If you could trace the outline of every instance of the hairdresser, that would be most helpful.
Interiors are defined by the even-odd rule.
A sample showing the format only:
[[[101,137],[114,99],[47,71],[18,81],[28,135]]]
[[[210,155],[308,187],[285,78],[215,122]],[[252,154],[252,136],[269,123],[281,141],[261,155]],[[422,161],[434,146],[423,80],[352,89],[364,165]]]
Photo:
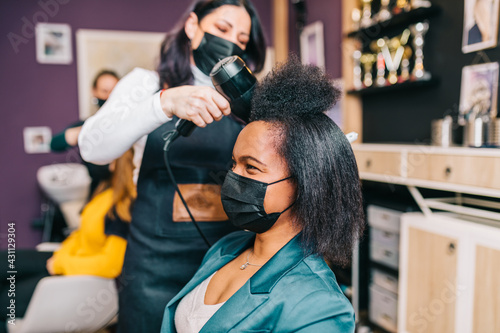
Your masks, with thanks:
[[[165,305],[189,280],[197,269],[208,247],[191,221],[167,173],[164,160],[163,134],[174,128],[178,118],[187,119],[199,126],[189,137],[181,137],[170,146],[168,157],[176,180],[186,202],[203,233],[211,244],[226,234],[234,230],[224,213],[220,199],[220,186],[231,161],[231,150],[243,125],[232,116],[228,101],[213,89],[209,73],[218,60],[231,55],[240,55],[255,73],[262,69],[265,56],[265,43],[258,15],[249,0],[208,0],[195,2],[174,29],[168,33],[161,47],[160,62],[157,73],[136,68],[119,82],[107,102],[96,115],[87,120],[79,137],[82,158],[93,163],[107,164],[132,146],[136,155],[135,161],[141,161],[137,189],[137,198],[134,206],[119,295],[119,332],[159,332]]]

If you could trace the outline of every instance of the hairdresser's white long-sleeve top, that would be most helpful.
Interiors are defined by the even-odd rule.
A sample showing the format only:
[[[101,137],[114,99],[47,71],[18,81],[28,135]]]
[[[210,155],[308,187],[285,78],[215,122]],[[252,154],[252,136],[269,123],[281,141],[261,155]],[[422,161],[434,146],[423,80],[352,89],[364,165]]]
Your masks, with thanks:
[[[134,178],[136,182],[141,163],[147,135],[166,122],[172,120],[162,111],[158,89],[159,83],[158,73],[140,68],[135,68],[117,83],[108,100],[96,114],[86,120],[80,133],[78,142],[82,159],[95,164],[107,164],[119,157],[132,146],[134,147]]]
[[[147,135],[166,122],[173,120],[163,112],[160,101],[159,78],[157,72],[136,68],[118,82],[107,101],[96,114],[86,120],[84,124],[78,140],[81,155],[84,160],[96,164],[108,164],[126,152],[130,147],[134,146],[134,183],[137,181],[143,154],[147,139]],[[191,64],[191,71],[194,78],[194,86],[205,86],[214,87],[210,77],[206,75],[195,66]]]

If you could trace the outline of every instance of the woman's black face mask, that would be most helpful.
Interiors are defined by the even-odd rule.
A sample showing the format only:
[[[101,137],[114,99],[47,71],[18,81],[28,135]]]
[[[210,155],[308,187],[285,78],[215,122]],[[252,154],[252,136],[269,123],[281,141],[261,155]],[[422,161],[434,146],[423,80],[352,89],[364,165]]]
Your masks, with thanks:
[[[267,188],[269,186],[291,178],[289,177],[270,183],[265,183],[249,178],[241,176],[231,171],[229,171],[222,186],[221,193],[221,197],[224,210],[232,224],[239,228],[259,233],[269,230],[276,222],[282,213],[289,209],[293,204],[281,212],[266,214],[264,207],[264,200]]]
[[[239,46],[229,41],[209,33],[205,32],[200,44],[197,49],[193,50],[193,57],[196,65],[204,74],[209,75],[214,66],[221,60],[227,57],[235,55],[242,57],[244,52]]]

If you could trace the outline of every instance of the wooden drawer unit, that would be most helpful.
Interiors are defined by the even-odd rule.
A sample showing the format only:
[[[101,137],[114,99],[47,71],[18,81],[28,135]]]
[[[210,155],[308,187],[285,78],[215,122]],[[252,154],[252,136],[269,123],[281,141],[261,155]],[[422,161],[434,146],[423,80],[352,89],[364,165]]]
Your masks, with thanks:
[[[356,150],[355,148],[354,153],[357,161],[359,172],[364,172],[378,174],[382,175],[397,176],[401,176],[401,154],[397,152],[364,151]]]
[[[421,152],[408,152],[407,173],[408,178],[427,180],[486,188],[500,189],[500,161],[500,157],[488,156],[474,156],[456,155],[434,154],[428,154]]]

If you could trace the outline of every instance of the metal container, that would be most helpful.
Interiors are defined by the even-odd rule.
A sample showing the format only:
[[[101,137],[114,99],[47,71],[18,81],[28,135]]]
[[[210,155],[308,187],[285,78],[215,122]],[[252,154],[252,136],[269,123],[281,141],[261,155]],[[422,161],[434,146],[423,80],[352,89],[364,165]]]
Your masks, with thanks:
[[[488,144],[489,138],[488,139],[491,121],[489,121],[489,118],[477,117],[478,118],[469,119],[466,123],[464,129],[464,146],[469,147],[482,147]]]
[[[489,136],[488,145],[494,147],[500,147],[500,119],[494,118],[490,123]]]
[[[433,146],[434,145],[445,147],[450,147],[453,143],[453,121],[451,116],[446,116],[442,119],[432,120],[431,140]]]

